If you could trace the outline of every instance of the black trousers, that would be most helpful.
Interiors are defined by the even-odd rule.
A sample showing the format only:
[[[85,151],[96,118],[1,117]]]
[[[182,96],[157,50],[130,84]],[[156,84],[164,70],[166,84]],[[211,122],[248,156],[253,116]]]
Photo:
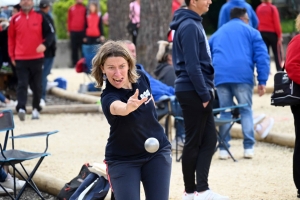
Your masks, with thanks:
[[[42,91],[42,68],[44,59],[42,57],[41,59],[27,60],[16,60],[16,71],[18,79],[17,95],[17,99],[18,103],[16,109],[17,110],[22,109],[26,110],[27,94],[28,85],[30,85],[30,87],[33,93],[33,98],[32,105],[33,109],[36,109],[40,112],[41,108],[39,105],[41,97]]]
[[[200,192],[209,189],[208,182],[208,177],[212,156],[213,156],[217,141],[217,137],[216,132],[213,114],[212,112],[213,106],[213,95],[211,94],[212,98],[206,108],[204,108],[201,100],[198,94],[194,91],[188,91],[184,92],[176,92],[176,96],[179,102],[182,109],[184,119],[185,129],[185,134],[186,134],[182,157],[182,169],[185,188],[186,193],[192,193],[196,191]],[[195,172],[196,174],[196,184],[195,181]]]
[[[281,71],[281,64],[282,58],[280,46],[278,46],[278,38],[276,33],[272,32],[263,32],[262,30],[261,35],[267,47],[269,53],[269,47],[271,46],[274,57],[275,62],[277,71]]]
[[[75,66],[77,62],[82,56],[82,47],[84,35],[84,32],[79,32],[71,31],[70,34],[71,51],[72,67],[76,67]]]
[[[293,114],[294,118],[295,134],[295,143],[293,159],[293,176],[295,185],[298,190],[299,194],[300,192],[300,105],[294,105],[296,106],[291,106],[291,110]]]

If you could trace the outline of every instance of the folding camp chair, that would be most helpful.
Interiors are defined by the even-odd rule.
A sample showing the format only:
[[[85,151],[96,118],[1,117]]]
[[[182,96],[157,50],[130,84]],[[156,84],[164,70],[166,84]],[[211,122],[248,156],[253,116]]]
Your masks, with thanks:
[[[170,124],[171,110],[171,105],[170,98],[166,98],[155,102],[156,106],[156,109],[158,120],[160,120],[164,117],[166,117],[165,122],[165,132],[169,140],[171,139],[171,132],[170,128],[171,122]]]
[[[35,184],[32,179],[37,170],[45,157],[51,154],[47,153],[48,145],[48,137],[53,134],[59,132],[57,131],[47,132],[43,132],[31,133],[14,136],[13,129],[14,131],[14,123],[12,110],[4,110],[0,112],[0,132],[6,132],[3,144],[0,143],[0,148],[1,152],[0,157],[0,165],[1,169],[4,165],[13,167],[14,187],[14,196],[8,193],[4,187],[0,183],[0,187],[13,199],[19,199],[23,193],[26,187],[29,186],[34,190],[41,199],[44,199],[39,190]],[[25,138],[37,137],[40,136],[46,136],[46,147],[44,152],[32,152],[14,149],[14,139]],[[38,161],[33,169],[30,174],[26,170],[23,165],[22,162],[29,160],[36,159],[37,157]],[[20,177],[27,182],[17,194],[16,185],[16,176],[16,171]],[[15,164],[20,164],[24,171],[24,175],[16,168]],[[7,149],[7,143],[9,142],[9,138],[11,139],[12,147],[11,149]]]
[[[225,141],[226,136],[228,136],[233,125],[241,120],[238,109],[244,107],[248,105],[249,104],[239,104],[237,105],[236,105],[228,107],[217,108],[213,109],[213,110],[215,125],[217,127],[224,125],[229,123],[230,125],[223,135],[221,134],[217,128],[216,129],[218,141],[218,143],[215,149],[216,152],[218,148],[221,144],[223,146],[235,163],[237,161],[233,156],[230,151]],[[231,112],[232,116],[231,118],[220,118],[216,115],[223,111],[227,112]]]

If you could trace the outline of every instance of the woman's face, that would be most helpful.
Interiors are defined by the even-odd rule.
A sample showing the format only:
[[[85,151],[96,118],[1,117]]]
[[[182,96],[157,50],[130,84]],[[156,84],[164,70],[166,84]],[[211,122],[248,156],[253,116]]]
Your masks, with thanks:
[[[96,6],[94,4],[90,4],[89,9],[91,13],[95,13],[96,11]]]
[[[103,72],[106,76],[111,85],[112,85],[117,88],[121,88],[130,89],[131,85],[128,78],[128,73],[129,69],[128,62],[122,57],[108,57],[105,62],[102,70]]]

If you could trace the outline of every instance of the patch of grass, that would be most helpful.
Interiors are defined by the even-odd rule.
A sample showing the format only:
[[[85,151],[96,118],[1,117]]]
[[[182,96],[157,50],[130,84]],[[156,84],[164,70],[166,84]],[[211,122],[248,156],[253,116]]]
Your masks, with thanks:
[[[281,21],[282,33],[291,33],[295,32],[295,20],[293,19],[284,19],[282,20]]]

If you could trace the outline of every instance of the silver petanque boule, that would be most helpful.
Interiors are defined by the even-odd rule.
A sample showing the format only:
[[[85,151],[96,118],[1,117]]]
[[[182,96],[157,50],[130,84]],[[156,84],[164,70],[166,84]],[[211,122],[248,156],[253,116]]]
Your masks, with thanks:
[[[159,143],[157,139],[152,137],[151,137],[146,140],[144,145],[147,152],[148,151],[150,153],[155,153],[159,148]]]

